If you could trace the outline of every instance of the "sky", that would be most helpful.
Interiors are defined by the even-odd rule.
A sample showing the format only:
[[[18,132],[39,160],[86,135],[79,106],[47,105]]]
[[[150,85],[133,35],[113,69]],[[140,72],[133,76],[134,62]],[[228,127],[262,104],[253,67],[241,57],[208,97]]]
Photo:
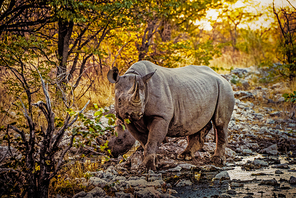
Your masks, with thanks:
[[[232,8],[236,8],[245,7],[244,9],[249,12],[254,12],[254,13],[258,12],[262,12],[262,10],[267,10],[267,6],[272,6],[273,0],[259,0],[247,1],[243,1],[245,2],[244,4],[242,0],[238,0],[233,6],[232,4]],[[269,15],[265,13],[256,21],[246,24],[241,24],[240,23],[239,28],[245,28],[258,29],[262,27],[268,28],[270,25],[274,20],[274,18]],[[274,0],[275,8],[278,9],[282,7],[287,7],[287,6],[291,7],[291,5],[286,1],[288,0]],[[209,19],[216,20],[219,14],[219,11],[212,9],[207,12],[207,13],[206,19]],[[206,30],[211,30],[212,28],[210,24],[211,23],[206,20],[202,20],[203,21],[197,21],[196,24],[200,25],[200,27]],[[291,4],[295,7],[296,7],[296,0],[289,0]]]

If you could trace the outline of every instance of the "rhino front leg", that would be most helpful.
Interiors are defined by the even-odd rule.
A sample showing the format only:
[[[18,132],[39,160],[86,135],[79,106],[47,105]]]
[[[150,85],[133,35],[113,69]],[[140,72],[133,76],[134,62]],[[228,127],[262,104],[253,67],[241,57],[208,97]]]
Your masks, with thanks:
[[[144,157],[143,166],[145,166],[149,171],[149,169],[156,170],[155,156],[157,151],[160,144],[165,138],[167,134],[168,128],[169,123],[162,118],[156,117],[158,118],[154,118],[154,119],[148,127],[149,131],[148,138],[147,142],[144,148]]]
[[[148,135],[146,133],[142,133],[138,131],[133,123],[128,123],[130,124],[126,124],[126,126],[128,130],[135,139],[139,141],[142,147],[144,148],[146,144],[148,139]]]
[[[212,127],[211,120],[205,127],[198,132],[192,135],[189,135],[188,138],[188,144],[185,150],[180,154],[179,154],[177,158],[183,160],[183,159],[188,160],[192,160],[194,157],[194,153],[197,151],[202,149],[204,145],[204,141],[206,136],[211,129]]]

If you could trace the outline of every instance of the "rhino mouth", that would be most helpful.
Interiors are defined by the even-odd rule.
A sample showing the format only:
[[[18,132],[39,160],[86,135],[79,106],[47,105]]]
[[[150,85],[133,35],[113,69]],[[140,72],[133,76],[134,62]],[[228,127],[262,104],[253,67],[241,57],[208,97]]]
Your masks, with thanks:
[[[136,121],[140,120],[143,116],[143,113],[141,112],[133,112],[129,117],[129,119]]]

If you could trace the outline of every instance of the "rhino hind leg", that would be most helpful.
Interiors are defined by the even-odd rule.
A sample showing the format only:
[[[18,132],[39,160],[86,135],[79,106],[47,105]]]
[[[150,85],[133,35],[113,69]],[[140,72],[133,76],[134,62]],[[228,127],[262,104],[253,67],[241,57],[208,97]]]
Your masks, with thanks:
[[[216,126],[215,129],[216,148],[214,154],[211,159],[211,161],[215,164],[224,164],[226,161],[225,153],[225,149],[227,141],[227,134],[228,130],[227,127],[222,127]]]
[[[182,153],[178,155],[178,159],[185,160],[192,160],[194,157],[194,153],[197,151],[202,149],[204,145],[205,138],[209,131],[210,131],[212,127],[211,120],[205,127],[198,132],[192,135],[190,135],[186,138],[188,138],[188,144],[186,148]]]
[[[231,118],[232,113],[234,108],[235,100],[233,96],[233,92],[225,86],[220,85],[219,94],[219,98],[215,112],[212,120],[214,125],[216,140],[216,148],[213,156],[212,157],[212,162],[216,164],[224,164],[226,161],[225,152],[225,148],[227,143],[228,133],[228,124]]]

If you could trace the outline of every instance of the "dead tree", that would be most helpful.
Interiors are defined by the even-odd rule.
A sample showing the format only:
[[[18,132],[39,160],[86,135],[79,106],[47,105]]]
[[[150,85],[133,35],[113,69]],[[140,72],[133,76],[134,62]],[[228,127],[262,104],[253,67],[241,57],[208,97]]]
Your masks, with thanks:
[[[7,151],[0,160],[0,180],[1,184],[5,179],[5,184],[1,185],[0,196],[4,195],[6,193],[11,194],[9,193],[2,190],[11,190],[11,188],[22,188],[19,192],[18,197],[24,197],[37,198],[41,197],[45,198],[48,197],[48,188],[51,180],[65,164],[64,158],[66,154],[72,146],[76,135],[74,132],[70,136],[70,140],[66,148],[61,148],[61,141],[65,136],[66,130],[74,124],[78,117],[85,109],[89,102],[84,107],[77,115],[73,117],[67,113],[63,124],[60,128],[55,126],[55,115],[52,109],[50,97],[42,76],[37,69],[41,80],[43,93],[45,97],[45,102],[39,101],[32,105],[38,108],[43,114],[46,120],[47,126],[44,128],[38,125],[36,121],[33,121],[33,114],[29,114],[26,107],[20,98],[20,100],[25,118],[27,123],[27,130],[21,129],[15,126],[15,123],[9,124],[6,128],[6,134],[4,139],[7,141]],[[19,138],[19,142],[18,143],[14,137],[18,134]],[[6,189],[3,185],[9,186]]]

